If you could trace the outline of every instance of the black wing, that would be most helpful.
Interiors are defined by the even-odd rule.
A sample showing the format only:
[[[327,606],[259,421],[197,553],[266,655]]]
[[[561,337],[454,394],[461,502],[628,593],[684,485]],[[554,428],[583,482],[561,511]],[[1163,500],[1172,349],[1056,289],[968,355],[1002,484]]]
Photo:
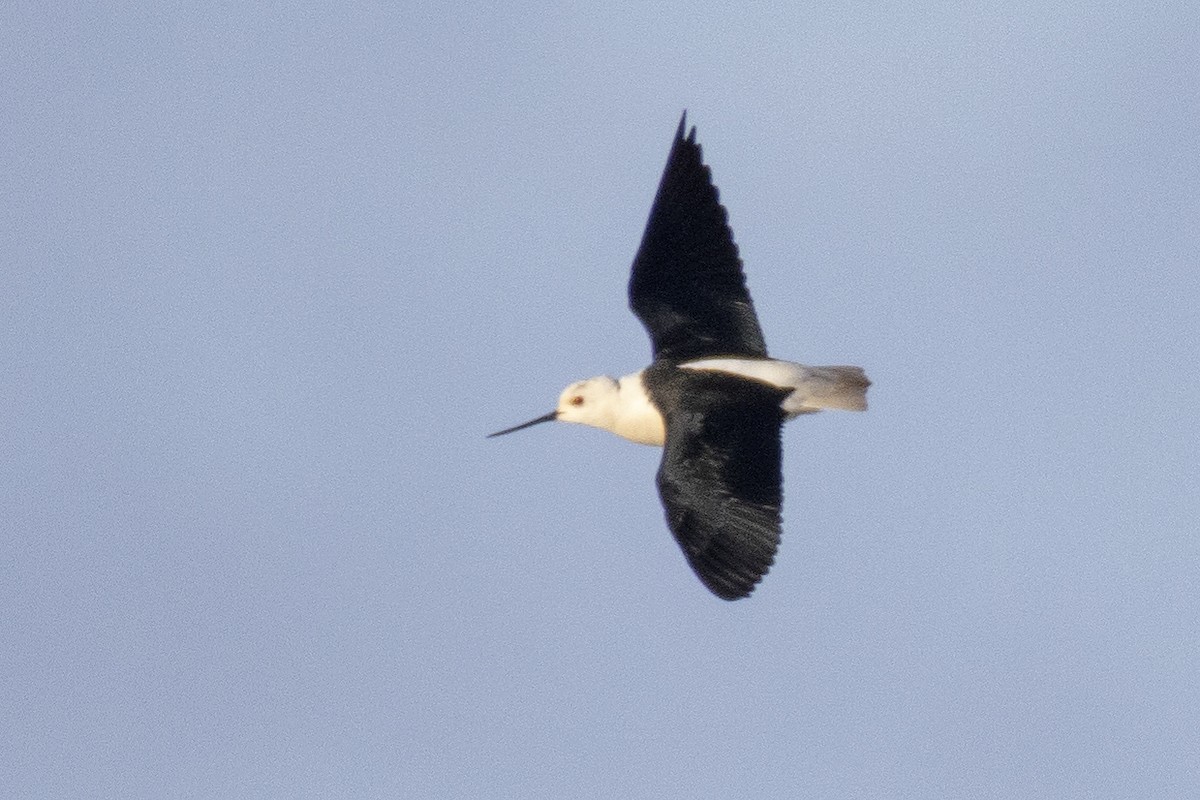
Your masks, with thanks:
[[[667,417],[666,443],[657,481],[668,525],[698,577],[713,593],[728,601],[749,595],[772,564],[780,541],[782,489],[780,434],[784,418],[779,406],[782,391],[766,385],[714,373],[695,373],[675,384],[676,402]]]
[[[629,286],[630,305],[651,336],[654,359],[681,361],[717,355],[767,356],[766,346],[745,281],[742,264],[708,167],[703,164],[701,149],[695,140],[695,127],[685,139],[686,113],[680,123],[632,270]]]

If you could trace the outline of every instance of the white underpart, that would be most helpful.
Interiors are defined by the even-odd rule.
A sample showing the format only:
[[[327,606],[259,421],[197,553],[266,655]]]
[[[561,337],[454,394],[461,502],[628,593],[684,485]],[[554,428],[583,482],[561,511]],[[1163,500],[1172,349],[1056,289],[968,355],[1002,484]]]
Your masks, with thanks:
[[[866,392],[869,382],[861,368],[850,366],[834,366],[812,367],[796,363],[770,359],[715,358],[699,360],[681,364],[686,369],[718,371],[766,383],[782,389],[792,389],[791,393],[784,398],[781,408],[789,418],[826,409],[861,411],[866,409]]]
[[[621,377],[618,381],[619,395],[613,426],[610,430],[618,435],[640,444],[662,446],[665,441],[665,423],[662,415],[650,400],[642,379],[642,371]]]

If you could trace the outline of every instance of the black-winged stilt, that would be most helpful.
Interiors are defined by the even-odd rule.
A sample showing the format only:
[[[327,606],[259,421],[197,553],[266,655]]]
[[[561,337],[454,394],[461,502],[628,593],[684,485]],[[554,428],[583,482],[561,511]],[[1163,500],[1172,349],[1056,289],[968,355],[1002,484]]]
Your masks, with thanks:
[[[868,380],[862,368],[851,366],[812,367],[769,358],[727,218],[692,128],[685,138],[686,112],[678,128],[632,270],[629,286],[630,306],[650,334],[654,361],[647,369],[616,379],[602,375],[572,384],[561,393],[556,410],[520,425],[490,434],[496,437],[549,421],[575,422],[607,430],[634,442],[665,447],[656,481],[669,527],[698,577],[716,595],[729,601],[748,596],[771,566],[780,541],[782,488],[780,437],[783,421],[825,409],[865,411]]]

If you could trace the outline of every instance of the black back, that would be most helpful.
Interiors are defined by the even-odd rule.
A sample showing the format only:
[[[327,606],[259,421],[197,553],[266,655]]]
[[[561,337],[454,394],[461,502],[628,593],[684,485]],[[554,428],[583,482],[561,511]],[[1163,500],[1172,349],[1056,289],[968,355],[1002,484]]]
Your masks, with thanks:
[[[695,128],[684,138],[686,113],[680,122],[633,266],[629,286],[630,305],[651,336],[654,360],[666,359],[678,362],[710,356],[730,355],[767,356],[766,346],[745,281],[742,264],[708,167],[703,164],[701,149],[695,140]]]
[[[715,595],[731,601],[749,595],[771,566],[780,541],[782,485],[780,434],[784,419],[780,403],[787,390],[717,372],[682,369],[660,362],[646,370],[646,384],[656,405],[666,413],[666,442],[657,482],[668,525],[697,576]]]

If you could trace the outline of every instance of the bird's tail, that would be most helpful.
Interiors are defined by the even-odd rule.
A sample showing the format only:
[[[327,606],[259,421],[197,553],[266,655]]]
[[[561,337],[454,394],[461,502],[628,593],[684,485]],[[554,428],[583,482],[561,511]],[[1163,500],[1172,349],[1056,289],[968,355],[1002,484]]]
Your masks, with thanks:
[[[802,413],[827,409],[854,411],[865,411],[867,407],[866,392],[871,383],[862,368],[853,366],[808,367],[802,398],[801,407],[796,409],[794,413]]]

